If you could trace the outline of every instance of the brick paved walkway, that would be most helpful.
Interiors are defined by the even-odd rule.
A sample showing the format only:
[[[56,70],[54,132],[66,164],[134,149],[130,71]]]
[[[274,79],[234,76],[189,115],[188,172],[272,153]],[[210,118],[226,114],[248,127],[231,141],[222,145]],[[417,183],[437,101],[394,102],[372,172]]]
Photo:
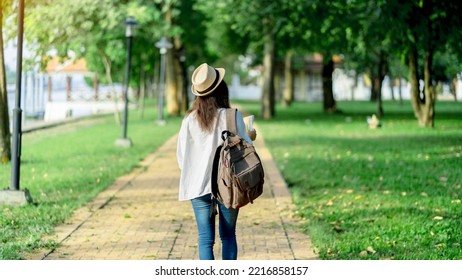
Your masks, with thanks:
[[[176,136],[169,140],[157,151],[149,156],[141,163],[141,167],[129,174],[118,179],[115,183],[84,207],[76,211],[71,219],[64,224],[56,228],[56,234],[50,237],[61,245],[53,251],[45,251],[29,257],[30,259],[85,260],[97,259],[120,260],[166,259],[185,260],[198,259],[197,242],[197,230],[190,202],[181,202],[177,200],[178,193],[179,171],[176,161]],[[260,134],[255,144],[265,168],[266,178],[264,194],[251,205],[245,207],[240,210],[237,228],[237,236],[239,249],[238,259],[273,260],[316,259],[309,238],[301,233],[297,225],[300,221],[293,215],[294,209],[287,187],[276,166]],[[217,259],[221,258],[219,236],[216,237],[215,255]]]

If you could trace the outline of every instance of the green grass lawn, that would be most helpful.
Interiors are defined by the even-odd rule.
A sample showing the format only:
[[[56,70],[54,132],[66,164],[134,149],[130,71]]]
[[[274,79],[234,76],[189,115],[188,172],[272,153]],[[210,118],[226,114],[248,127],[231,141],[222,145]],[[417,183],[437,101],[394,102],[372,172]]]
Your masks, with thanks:
[[[305,221],[304,226],[322,259],[462,259],[462,250],[460,245],[462,221],[461,199],[462,195],[462,103],[438,102],[436,108],[436,129],[424,129],[417,126],[410,104],[401,105],[389,102],[384,103],[385,116],[382,129],[370,130],[366,124],[366,117],[375,112],[375,105],[368,102],[339,102],[343,114],[327,115],[321,112],[321,103],[298,103],[289,108],[278,108],[275,120],[265,121],[258,118],[260,104],[251,102],[240,102],[247,111],[257,115],[257,124],[289,185],[298,209],[297,213]],[[155,124],[155,109],[141,120],[136,112],[131,113],[128,134],[135,144],[131,149],[116,148],[114,143],[121,133],[121,127],[115,124],[112,116],[99,118],[94,122],[84,122],[23,135],[21,187],[29,189],[36,203],[23,207],[0,207],[0,259],[19,259],[35,249],[57,246],[53,242],[41,240],[43,236],[53,232],[53,228],[108,186],[118,177],[129,172],[146,156],[178,131],[181,119],[172,117],[164,128]],[[9,186],[10,165],[2,165],[0,169],[0,185]]]
[[[181,118],[169,118],[166,126],[157,126],[155,120],[155,111],[147,107],[144,119],[140,118],[137,111],[132,111],[129,116],[128,137],[132,139],[134,146],[128,149],[115,146],[115,140],[121,136],[122,127],[115,124],[113,116],[100,117],[93,121],[86,121],[25,134],[23,136],[21,174],[21,189],[28,188],[35,203],[24,207],[12,207],[0,206],[0,259],[20,259],[33,250],[48,247],[57,246],[50,241],[42,241],[42,236],[53,232],[53,228],[71,215],[72,211],[83,205],[112,183],[118,177],[129,172],[138,165],[139,161],[156,149],[179,130]],[[10,180],[10,165],[0,165],[0,183],[2,188],[8,187]]]
[[[344,113],[331,115],[322,113],[322,103],[297,103],[289,108],[276,107],[276,119],[269,121],[258,119],[260,104],[242,101],[245,110],[256,115],[259,128],[283,175],[288,183],[298,210],[298,214],[305,220],[304,229],[311,238],[321,259],[462,259],[462,204],[462,102],[436,102],[436,128],[428,129],[418,127],[409,103],[401,104],[390,102],[384,102],[385,116],[380,129],[368,129],[365,118],[375,112],[375,105],[368,102],[339,102],[338,106]]]

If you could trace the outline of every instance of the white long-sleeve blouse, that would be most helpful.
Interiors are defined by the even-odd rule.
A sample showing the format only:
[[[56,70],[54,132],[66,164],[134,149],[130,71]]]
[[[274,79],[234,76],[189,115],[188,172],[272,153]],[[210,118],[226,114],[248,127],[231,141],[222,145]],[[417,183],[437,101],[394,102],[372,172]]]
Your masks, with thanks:
[[[223,143],[221,136],[223,130],[226,130],[226,108],[218,109],[217,117],[214,121],[214,130],[210,133],[202,130],[196,118],[196,113],[193,111],[183,119],[179,134],[177,146],[177,158],[179,167],[181,171],[179,190],[179,200],[190,200],[211,193],[211,179],[213,160],[217,147]],[[252,143],[251,139],[247,136],[245,125],[241,113],[237,110],[236,119],[237,134],[248,142]]]

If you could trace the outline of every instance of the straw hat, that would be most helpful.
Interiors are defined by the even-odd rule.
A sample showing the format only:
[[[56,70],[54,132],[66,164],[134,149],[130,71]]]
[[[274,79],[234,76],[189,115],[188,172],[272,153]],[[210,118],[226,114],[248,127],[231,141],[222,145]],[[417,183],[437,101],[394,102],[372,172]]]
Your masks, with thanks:
[[[191,79],[192,85],[191,89],[194,95],[199,96],[204,96],[208,95],[214,91],[223,79],[225,74],[225,69],[221,68],[214,68],[208,65],[207,63],[203,63],[198,67],[196,69],[193,73]]]

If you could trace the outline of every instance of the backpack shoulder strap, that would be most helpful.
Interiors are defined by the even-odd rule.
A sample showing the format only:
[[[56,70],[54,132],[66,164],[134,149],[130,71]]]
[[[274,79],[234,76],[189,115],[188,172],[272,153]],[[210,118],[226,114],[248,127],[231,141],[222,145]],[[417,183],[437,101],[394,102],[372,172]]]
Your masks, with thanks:
[[[237,135],[236,119],[236,115],[237,109],[229,108],[227,108],[226,111],[226,126],[227,130],[236,135]]]

